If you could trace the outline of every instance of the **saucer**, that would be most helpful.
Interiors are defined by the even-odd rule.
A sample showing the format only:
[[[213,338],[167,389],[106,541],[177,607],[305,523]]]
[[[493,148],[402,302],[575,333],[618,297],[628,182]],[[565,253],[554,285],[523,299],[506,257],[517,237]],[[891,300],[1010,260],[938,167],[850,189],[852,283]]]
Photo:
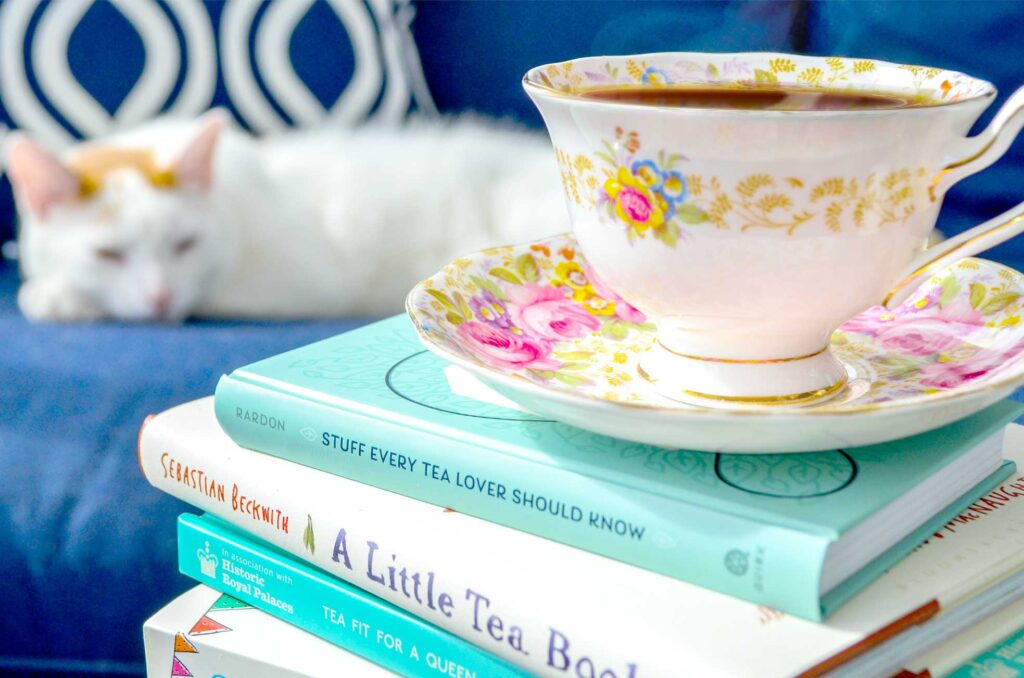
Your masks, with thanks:
[[[740,453],[797,452],[874,444],[934,429],[967,416],[1011,394],[1024,380],[1024,276],[1012,269],[984,259],[965,259],[935,274],[897,308],[872,307],[846,322],[832,335],[831,346],[848,371],[847,383],[832,399],[818,405],[713,409],[684,404],[658,395],[638,369],[638,357],[655,343],[655,325],[595,279],[571,235],[565,234],[532,243],[489,249],[454,261],[410,291],[406,307],[424,345],[435,354],[466,369],[503,396],[530,411],[598,433],[665,447]]]

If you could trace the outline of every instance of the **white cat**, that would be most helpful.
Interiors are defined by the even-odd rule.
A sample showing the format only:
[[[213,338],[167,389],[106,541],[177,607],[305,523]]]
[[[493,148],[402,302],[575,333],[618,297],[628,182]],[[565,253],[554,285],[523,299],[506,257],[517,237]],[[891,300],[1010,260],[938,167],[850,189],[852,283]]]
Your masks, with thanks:
[[[565,230],[569,227],[553,152],[544,137],[476,121],[414,122],[401,129],[319,130],[260,140],[230,128],[222,112],[214,111],[194,122],[158,121],[112,138],[77,145],[59,159],[25,136],[14,135],[5,149],[20,216],[19,253],[24,279],[17,301],[26,316],[35,320],[76,321],[111,319],[171,321],[191,315],[222,317],[320,317],[398,312],[410,287],[458,255],[489,246],[526,241]]]

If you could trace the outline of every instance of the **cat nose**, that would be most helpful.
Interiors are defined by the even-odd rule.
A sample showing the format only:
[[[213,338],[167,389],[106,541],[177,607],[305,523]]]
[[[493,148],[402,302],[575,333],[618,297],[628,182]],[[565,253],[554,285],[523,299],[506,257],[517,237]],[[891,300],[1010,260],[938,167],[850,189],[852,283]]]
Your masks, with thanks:
[[[155,313],[160,316],[164,315],[169,311],[173,297],[170,291],[163,290],[155,294],[150,297],[150,303]]]

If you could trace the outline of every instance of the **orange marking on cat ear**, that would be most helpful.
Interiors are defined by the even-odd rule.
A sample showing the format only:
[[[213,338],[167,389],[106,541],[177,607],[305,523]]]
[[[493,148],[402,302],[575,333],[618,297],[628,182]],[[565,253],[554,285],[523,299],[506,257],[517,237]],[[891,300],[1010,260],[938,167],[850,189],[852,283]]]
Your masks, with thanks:
[[[566,246],[558,250],[558,251],[565,259],[570,260],[574,259],[575,253],[574,249],[568,246]]]
[[[45,217],[50,207],[57,203],[71,200],[81,195],[82,183],[78,177],[64,166],[57,157],[32,140],[18,133],[12,133],[5,146],[6,161],[9,175],[18,193],[24,200],[30,210],[40,216]]]

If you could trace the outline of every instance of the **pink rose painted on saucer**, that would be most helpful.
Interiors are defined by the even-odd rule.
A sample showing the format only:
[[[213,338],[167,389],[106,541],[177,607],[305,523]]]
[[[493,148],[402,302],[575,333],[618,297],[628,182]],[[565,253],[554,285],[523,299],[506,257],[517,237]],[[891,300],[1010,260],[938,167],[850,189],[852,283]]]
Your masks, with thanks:
[[[986,350],[982,349],[968,359],[954,362],[937,362],[927,365],[921,369],[921,383],[932,388],[943,390],[957,388],[972,381],[985,377],[1003,365],[1008,363],[1021,354],[1024,349],[1024,341],[1005,351]]]
[[[543,243],[535,243],[512,259],[489,260],[481,263],[483,268],[458,290],[430,289],[426,291],[431,303],[444,310],[444,322],[453,329],[460,350],[492,368],[510,371],[532,380],[545,383],[553,381],[573,386],[590,383],[592,379],[585,375],[592,352],[572,345],[599,336],[613,342],[634,339],[639,332],[653,330],[643,314],[599,281],[571,243],[553,248]]]
[[[507,292],[510,316],[515,325],[530,336],[547,341],[556,341],[579,338],[599,328],[601,323],[592,315],[579,305],[572,302],[563,289],[532,284],[512,288]]]
[[[881,347],[910,355],[925,356],[954,350],[962,345],[962,340],[948,322],[938,317],[911,317],[895,319],[881,326],[875,336]]]
[[[946,390],[959,387],[975,379],[986,376],[993,366],[987,358],[977,361],[972,360],[954,364],[934,363],[924,366],[920,372],[922,385],[939,390]]]
[[[881,306],[871,308],[844,323],[837,332],[839,339],[856,343],[858,351],[868,356],[881,377],[893,382],[902,382],[900,394],[952,390],[988,378],[1018,359],[1024,351],[1024,340],[1020,339],[1021,296],[1015,276],[1005,269],[994,275],[982,272],[978,262],[968,259],[926,282],[910,299],[891,311]]]
[[[527,368],[543,370],[556,369],[560,364],[550,358],[551,349],[548,343],[525,336],[515,334],[508,330],[496,326],[470,320],[460,325],[457,331],[460,337],[466,342],[466,346],[479,357],[492,366],[507,369],[522,369]]]

